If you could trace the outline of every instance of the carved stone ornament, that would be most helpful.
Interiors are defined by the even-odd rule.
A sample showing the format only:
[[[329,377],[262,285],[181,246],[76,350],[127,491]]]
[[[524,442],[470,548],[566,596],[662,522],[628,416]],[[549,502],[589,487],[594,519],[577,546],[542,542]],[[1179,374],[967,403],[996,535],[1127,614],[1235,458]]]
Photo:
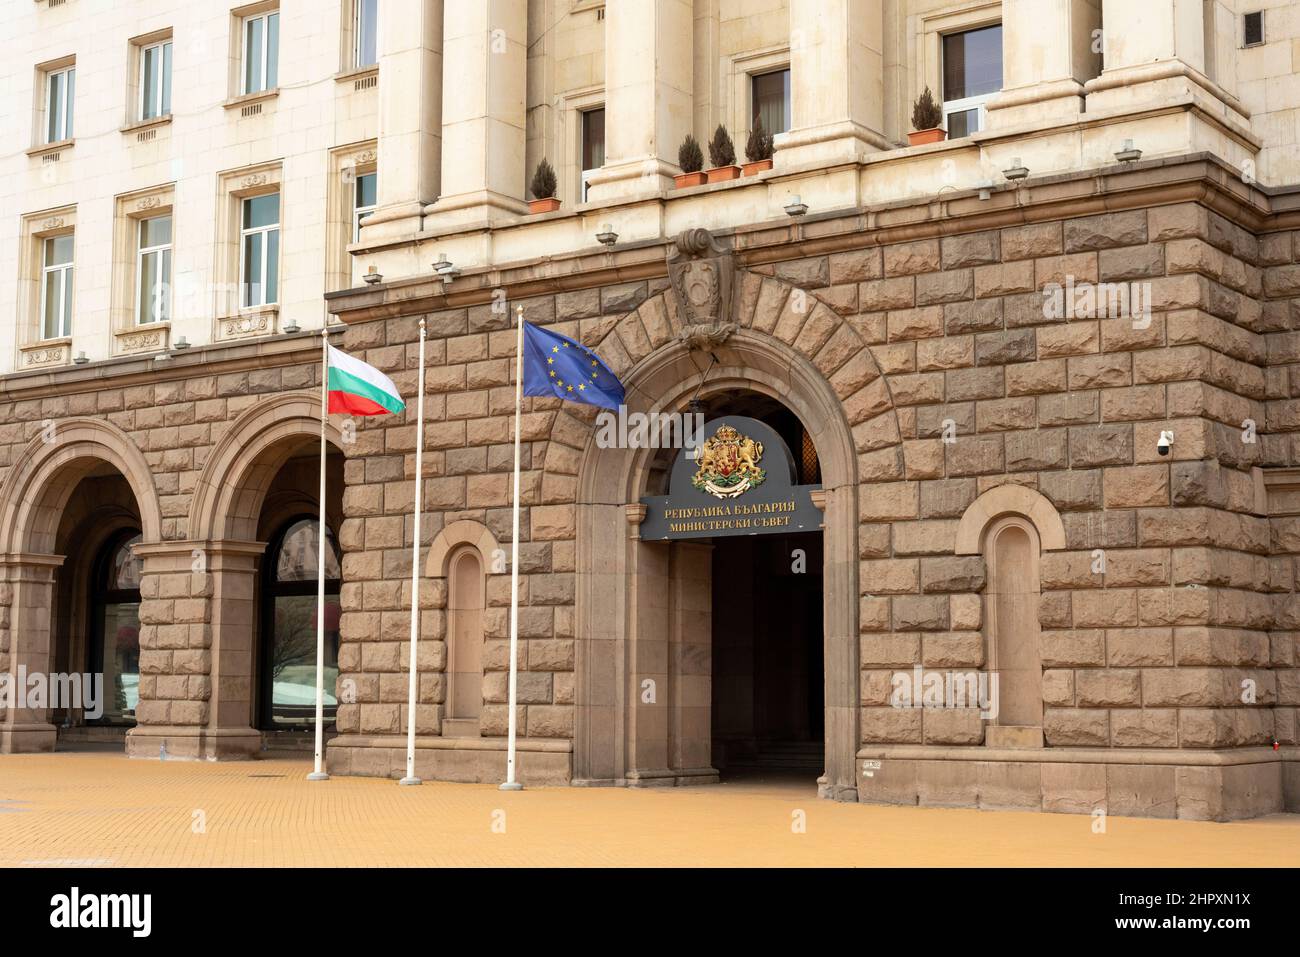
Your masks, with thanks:
[[[693,349],[707,351],[723,343],[737,328],[730,320],[732,292],[735,270],[733,257],[728,249],[717,241],[705,228],[694,228],[683,231],[676,240],[676,248],[668,254],[668,270],[671,285],[682,322],[679,338]]]

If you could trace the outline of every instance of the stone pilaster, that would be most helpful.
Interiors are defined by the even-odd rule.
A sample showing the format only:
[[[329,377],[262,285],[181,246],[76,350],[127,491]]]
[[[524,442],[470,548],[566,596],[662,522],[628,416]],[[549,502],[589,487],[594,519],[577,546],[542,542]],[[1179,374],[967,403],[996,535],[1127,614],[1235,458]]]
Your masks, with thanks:
[[[670,187],[673,174],[681,171],[676,162],[677,148],[692,127],[693,97],[693,12],[690,0],[610,0],[606,7],[606,166],[591,178],[590,200],[649,194]]]
[[[527,10],[526,0],[444,0],[441,198],[427,209],[426,228],[435,231],[469,223],[479,223],[526,213],[525,120]]]
[[[789,9],[791,36],[791,92],[794,127],[776,138],[775,166],[779,169],[860,161],[870,152],[891,147],[883,134],[884,74],[883,39],[883,0],[790,0]]]
[[[378,206],[362,236],[367,242],[420,232],[424,207],[439,197],[442,141],[442,90],[443,0],[386,0],[380,19],[381,41],[379,80],[379,152],[383,171],[377,182]]]
[[[1070,121],[1084,111],[1084,83],[1097,72],[1101,55],[1093,50],[1093,30],[1100,27],[1100,0],[1004,0],[1002,25],[1003,39],[1003,91],[988,104],[988,126],[996,129],[1037,122]]]
[[[0,753],[54,751],[57,735],[48,707],[27,707],[25,699],[19,697],[21,679],[33,674],[48,675],[52,662],[51,633],[50,627],[55,574],[64,561],[63,556],[24,553],[0,554],[0,675],[4,675],[10,698],[0,702]]]

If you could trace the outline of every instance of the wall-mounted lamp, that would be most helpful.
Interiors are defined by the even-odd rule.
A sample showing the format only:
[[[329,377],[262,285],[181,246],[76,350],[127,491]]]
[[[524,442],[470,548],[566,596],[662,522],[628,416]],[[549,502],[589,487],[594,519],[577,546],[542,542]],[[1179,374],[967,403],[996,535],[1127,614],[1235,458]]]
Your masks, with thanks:
[[[291,334],[299,332],[301,327],[293,319],[289,319],[282,327],[282,332],[284,333]]]
[[[807,213],[808,207],[801,199],[800,195],[792,195],[789,202],[783,209],[789,217],[798,217]]]
[[[1020,157],[1015,157],[1010,168],[1004,170],[1003,173],[1006,179],[1013,181],[1025,179],[1029,174],[1029,169],[1022,164]]]
[[[442,279],[444,283],[448,283],[458,276],[460,271],[453,263],[448,260],[445,253],[440,253],[438,261],[433,264],[433,268],[436,274]]]
[[[379,273],[375,265],[371,264],[366,273],[362,276],[363,280],[366,284],[373,285],[382,281],[382,274]]]
[[[1122,148],[1114,154],[1117,160],[1121,163],[1125,163],[1136,162],[1142,155],[1142,151],[1134,147],[1132,139],[1126,139],[1123,144]]]
[[[613,231],[611,224],[605,223],[601,227],[601,231],[596,234],[598,242],[606,246],[612,246],[618,241],[618,234]]]
[[[982,201],[987,201],[991,199],[991,194],[993,186],[991,182],[987,180],[978,184],[978,198]]]
[[[179,351],[187,350],[191,345],[183,335],[180,335],[173,345],[173,349]]]
[[[75,364],[79,365],[88,363],[89,359],[84,351],[79,351],[74,359]]]

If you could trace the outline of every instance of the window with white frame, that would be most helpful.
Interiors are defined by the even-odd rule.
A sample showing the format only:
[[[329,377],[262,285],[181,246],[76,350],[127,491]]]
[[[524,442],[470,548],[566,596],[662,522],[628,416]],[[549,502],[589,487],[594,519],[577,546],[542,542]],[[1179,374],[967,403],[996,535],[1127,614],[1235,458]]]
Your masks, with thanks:
[[[242,22],[243,34],[243,68],[241,93],[246,94],[272,89],[278,85],[278,53],[279,11],[273,10],[245,17]]]
[[[751,121],[761,119],[765,131],[772,135],[786,132],[789,128],[791,116],[791,99],[790,70],[789,68],[751,75]]]
[[[353,66],[358,69],[375,65],[378,61],[377,29],[378,25],[378,0],[355,0],[353,31],[354,46],[353,55]]]
[[[278,271],[280,228],[280,197],[278,192],[246,198],[241,201],[240,283],[242,292],[241,303],[243,307],[255,307],[278,302]]]
[[[73,138],[73,120],[75,85],[75,67],[68,67],[48,72],[46,76],[46,125],[45,134],[47,143],[54,143]]]
[[[352,242],[359,241],[361,219],[375,210],[377,202],[377,173],[371,172],[357,175],[355,179],[353,198]]]
[[[171,106],[172,41],[168,39],[141,47],[139,56],[140,66],[139,88],[140,92],[139,116],[142,121],[170,115]]]
[[[46,238],[43,243],[41,294],[42,338],[52,339],[70,336],[72,310],[74,269],[73,265],[74,239],[72,233]]]
[[[605,160],[605,110],[603,106],[581,112],[581,190],[582,201],[586,203],[588,196],[588,185],[590,175],[604,166]]]
[[[1002,88],[1003,76],[1001,23],[990,26],[942,36],[942,62],[944,123],[949,139],[965,137],[985,127],[986,103]]]
[[[138,325],[168,320],[170,316],[172,261],[172,216],[167,214],[140,220],[136,272],[136,318]]]

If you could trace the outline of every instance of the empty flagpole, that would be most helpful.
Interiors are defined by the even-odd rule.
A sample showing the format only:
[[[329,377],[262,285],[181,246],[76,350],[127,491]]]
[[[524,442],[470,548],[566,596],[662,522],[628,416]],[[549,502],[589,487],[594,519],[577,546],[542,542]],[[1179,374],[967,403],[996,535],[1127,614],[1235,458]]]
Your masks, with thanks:
[[[325,621],[324,608],[326,525],[326,444],[328,376],[328,316],[322,329],[321,402],[320,416],[321,420],[318,539],[317,600],[317,628],[315,734],[315,764],[313,773],[308,775],[308,780],[315,781],[328,780],[328,775],[323,769],[323,685],[324,631]]]
[[[516,386],[512,528],[510,637],[509,648],[510,654],[508,688],[508,729],[506,781],[500,786],[500,790],[519,790],[523,786],[515,780],[517,722],[516,717],[517,683],[518,605],[518,547],[520,524],[521,421],[523,378],[523,308],[521,304],[516,307],[517,329]]]
[[[422,782],[415,774],[415,736],[417,705],[418,667],[417,648],[419,629],[420,548],[422,501],[422,457],[424,442],[424,377],[426,322],[422,317],[419,323],[419,343],[417,421],[411,587],[411,601],[408,706],[407,759],[406,776],[398,782],[402,785],[418,785]]]

